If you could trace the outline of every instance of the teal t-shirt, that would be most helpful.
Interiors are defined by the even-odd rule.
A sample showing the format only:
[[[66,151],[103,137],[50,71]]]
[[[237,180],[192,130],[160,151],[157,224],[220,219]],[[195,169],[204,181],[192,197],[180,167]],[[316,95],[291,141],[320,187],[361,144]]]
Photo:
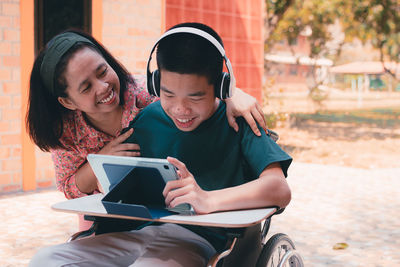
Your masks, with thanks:
[[[144,108],[131,122],[128,128],[134,128],[134,133],[124,142],[140,144],[141,157],[162,158],[172,156],[183,162],[194,176],[199,186],[204,190],[215,190],[239,185],[258,178],[263,170],[272,163],[279,162],[286,177],[292,158],[285,152],[259,127],[262,134],[261,138],[256,136],[243,118],[238,118],[239,132],[235,132],[229,125],[227,120],[225,103],[221,101],[215,113],[207,120],[203,122],[194,130],[190,132],[185,132],[178,129],[161,107],[160,100]],[[205,237],[218,249],[218,243],[192,227],[190,229]]]
[[[243,118],[238,118],[239,132],[237,133],[229,126],[226,115],[225,103],[221,101],[215,113],[207,120],[200,124],[198,128],[190,132],[185,132],[178,129],[161,107],[160,100],[142,110],[130,124],[129,128],[134,127],[134,132],[125,142],[140,144],[141,157],[165,158],[170,155],[185,163],[188,169],[194,176],[199,185],[205,190],[214,190],[239,185],[257,178],[268,165],[275,162],[280,162],[285,176],[292,159],[260,128],[262,136],[257,138]]]

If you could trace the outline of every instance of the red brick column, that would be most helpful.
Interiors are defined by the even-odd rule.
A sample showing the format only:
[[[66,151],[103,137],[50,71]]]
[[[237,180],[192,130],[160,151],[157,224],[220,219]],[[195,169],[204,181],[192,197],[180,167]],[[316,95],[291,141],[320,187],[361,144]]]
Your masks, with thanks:
[[[199,0],[195,1],[187,0],[166,0],[166,29],[180,22],[200,22],[208,25],[214,28],[220,35],[224,42],[226,52],[228,57],[232,63],[237,82],[237,86],[256,97],[261,104],[262,94],[263,60],[263,0],[253,0],[249,1],[243,0]]]
[[[21,88],[20,77],[21,72],[20,63],[20,7],[18,2],[2,1],[0,4],[0,192],[6,192],[18,190],[22,189],[22,172],[21,168],[22,164],[21,149],[21,101],[20,86]]]
[[[103,21],[102,42],[108,48],[112,54],[118,58],[131,73],[145,74],[147,60],[152,45],[162,32],[163,2],[163,0],[144,0],[140,1],[122,0],[103,0]]]

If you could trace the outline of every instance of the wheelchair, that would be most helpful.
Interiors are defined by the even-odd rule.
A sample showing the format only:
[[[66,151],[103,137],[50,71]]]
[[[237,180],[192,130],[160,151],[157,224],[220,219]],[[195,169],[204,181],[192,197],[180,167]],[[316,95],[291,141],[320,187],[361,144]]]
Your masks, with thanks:
[[[245,228],[225,228],[227,236],[227,242],[224,249],[217,252],[214,256],[210,258],[207,267],[248,267],[252,266],[259,267],[303,267],[304,265],[302,257],[297,251],[293,242],[286,234],[280,233],[275,234],[267,240],[267,236],[273,215],[281,214],[285,210],[274,207],[278,210],[271,216],[265,219],[263,223]],[[142,222],[129,220],[85,215],[85,220],[94,221],[90,229],[76,233],[69,238],[67,242],[80,238],[89,236],[95,234],[95,235],[112,232],[128,231],[139,227]],[[276,133],[268,129],[267,134],[276,142],[280,136]]]
[[[207,267],[246,267],[250,266],[261,267],[304,267],[302,256],[297,251],[293,242],[286,234],[280,233],[275,234],[267,240],[267,235],[270,227],[271,217],[265,219],[263,223],[245,228],[229,228],[227,232],[227,242],[224,249],[217,252],[214,256],[210,258]],[[85,215],[85,220],[93,221],[92,226],[88,230],[77,232],[68,239],[68,242],[81,238],[105,233],[127,231],[137,228],[142,222],[132,220],[103,217]],[[284,209],[276,211],[274,215],[282,213]]]

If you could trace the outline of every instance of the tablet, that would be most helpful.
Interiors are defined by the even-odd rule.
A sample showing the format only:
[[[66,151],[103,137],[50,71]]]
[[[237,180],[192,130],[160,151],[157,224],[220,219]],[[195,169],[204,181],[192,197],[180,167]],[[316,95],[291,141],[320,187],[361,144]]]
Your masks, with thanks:
[[[96,177],[103,190],[105,196],[102,200],[109,212],[118,212],[115,203],[131,205],[131,209],[127,212],[132,212],[132,205],[140,205],[145,206],[152,217],[158,217],[166,214],[162,209],[166,209],[171,212],[188,215],[196,214],[190,204],[183,203],[172,208],[165,208],[165,200],[162,193],[166,183],[169,181],[179,179],[175,166],[169,163],[166,159],[162,159],[138,157],[130,157],[106,155],[94,154],[89,154],[87,158],[90,165],[93,170]],[[149,217],[149,215],[141,215],[144,217]],[[141,212],[137,208],[135,212]]]
[[[109,193],[111,189],[119,183],[132,172],[135,168],[146,169],[152,169],[158,171],[164,183],[169,181],[178,179],[175,166],[174,166],[165,159],[148,158],[140,157],[132,157],[118,156],[95,154],[88,154],[87,159],[105,194]],[[156,180],[151,182],[157,182]]]

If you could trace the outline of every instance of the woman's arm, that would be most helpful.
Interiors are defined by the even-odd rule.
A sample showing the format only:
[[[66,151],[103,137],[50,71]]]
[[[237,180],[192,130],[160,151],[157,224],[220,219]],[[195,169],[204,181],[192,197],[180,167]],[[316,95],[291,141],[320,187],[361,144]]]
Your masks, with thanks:
[[[53,162],[55,166],[57,183],[57,188],[64,193],[68,199],[77,198],[100,191],[97,183],[97,179],[89,164],[87,163],[86,158],[70,149],[60,149],[52,151]],[[133,129],[130,129],[105,145],[102,149],[97,152],[99,154],[126,156],[140,156],[140,148],[138,144],[122,143],[133,133]]]
[[[254,97],[244,92],[240,89],[236,87],[235,92],[231,98],[225,100],[227,106],[226,108],[226,112],[228,119],[229,125],[238,132],[238,126],[236,122],[235,118],[240,116],[244,117],[247,122],[253,131],[257,136],[261,135],[257,126],[256,122],[264,129],[266,129],[266,125],[265,121],[264,114],[261,107],[257,101]]]
[[[79,198],[87,195],[84,190],[80,190],[77,185],[77,179],[79,179],[81,169],[87,169],[88,165],[85,158],[81,156],[77,153],[72,150],[62,149],[58,149],[51,151],[55,169],[56,181],[57,189],[63,193],[67,199]],[[93,177],[87,176],[88,180],[96,179],[92,173]],[[82,178],[84,175],[82,172]]]

